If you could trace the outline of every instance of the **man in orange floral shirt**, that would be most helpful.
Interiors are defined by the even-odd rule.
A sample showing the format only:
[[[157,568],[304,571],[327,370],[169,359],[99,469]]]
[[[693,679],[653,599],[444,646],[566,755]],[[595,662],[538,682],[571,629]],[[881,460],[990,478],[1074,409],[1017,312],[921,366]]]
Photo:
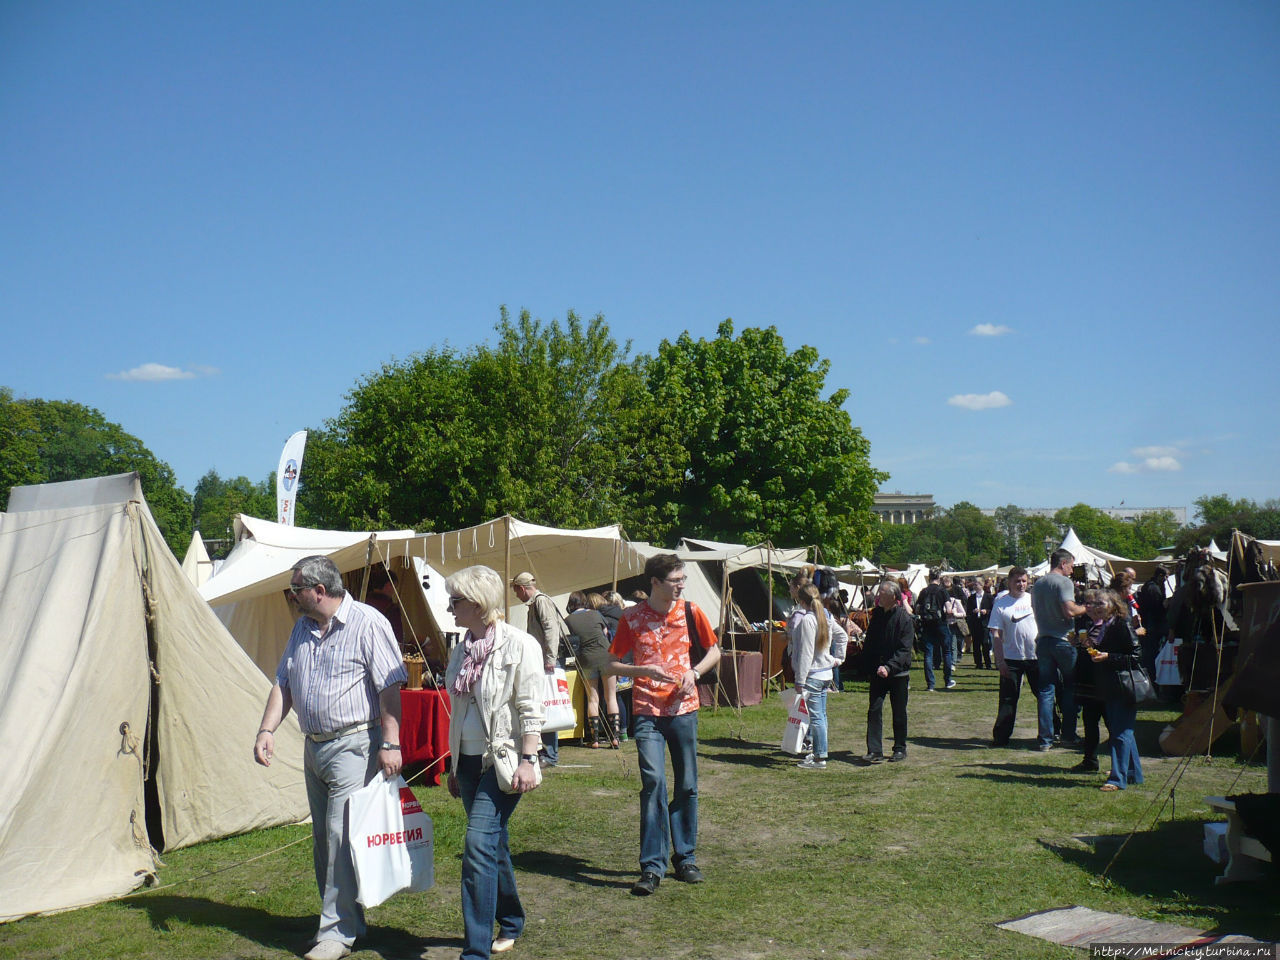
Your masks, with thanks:
[[[615,674],[634,677],[633,700],[634,726],[641,780],[641,875],[630,891],[636,897],[655,893],[670,859],[676,879],[693,884],[705,879],[695,862],[697,829],[697,681],[720,661],[720,648],[710,620],[699,607],[682,599],[686,580],[683,561],[674,553],[654,555],[646,562],[645,573],[650,583],[649,598],[624,612],[610,650],[616,659],[610,668]],[[664,748],[670,752],[675,785],[670,802],[667,797]],[[633,654],[634,665],[620,662],[627,654]]]

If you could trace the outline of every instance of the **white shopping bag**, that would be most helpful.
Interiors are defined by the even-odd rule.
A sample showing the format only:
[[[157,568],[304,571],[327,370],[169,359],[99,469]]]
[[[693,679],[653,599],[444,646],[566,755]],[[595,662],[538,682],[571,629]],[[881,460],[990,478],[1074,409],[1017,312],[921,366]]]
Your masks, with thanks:
[[[357,900],[365,907],[377,906],[401,889],[426,890],[433,886],[433,824],[402,777],[398,776],[389,781],[380,769],[373,781],[347,799],[349,835],[358,888]]]
[[[782,700],[788,711],[787,721],[780,748],[787,753],[798,755],[804,752],[804,742],[808,732],[809,717],[803,696],[795,693],[793,689],[782,690]]]
[[[1178,663],[1177,648],[1177,640],[1166,641],[1156,658],[1155,675],[1155,683],[1162,686],[1179,686],[1183,683]]]
[[[542,732],[556,732],[575,729],[576,717],[570,697],[568,681],[565,671],[562,667],[556,666],[553,672],[545,675],[546,686],[544,699],[545,711],[544,722],[542,728]]]

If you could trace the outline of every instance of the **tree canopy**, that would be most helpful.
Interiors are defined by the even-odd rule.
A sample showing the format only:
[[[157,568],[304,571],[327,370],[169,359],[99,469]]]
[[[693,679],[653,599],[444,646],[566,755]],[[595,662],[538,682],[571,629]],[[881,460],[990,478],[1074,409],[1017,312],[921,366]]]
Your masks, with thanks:
[[[222,479],[215,470],[210,470],[197,482],[193,497],[193,526],[205,540],[231,540],[233,536],[233,521],[236,515],[242,513],[254,517],[274,519],[276,515],[275,471],[264,480],[256,483],[243,476]],[[212,551],[224,555],[226,550]]]
[[[300,499],[322,525],[341,527],[413,526],[418,529],[451,529],[508,512],[547,525],[582,526],[619,522],[634,538],[665,542],[678,535],[791,545],[820,544],[834,562],[854,557],[868,547],[873,529],[871,502],[882,475],[869,466],[869,444],[844,411],[845,391],[822,396],[828,365],[811,346],[789,352],[775,329],[748,329],[735,338],[731,320],[721,324],[716,339],[663,341],[654,357],[630,358],[630,344],[618,345],[600,315],[585,323],[571,311],[564,322],[543,323],[523,311],[514,322],[504,309],[497,327],[498,342],[461,352],[442,347],[390,364],[356,384],[340,414],[309,439],[306,489]]]
[[[929,517],[915,524],[884,525],[882,538],[872,558],[881,564],[901,568],[912,562],[942,565],[958,570],[977,569],[1004,562],[1004,543],[994,518],[984,515],[977,506],[962,500],[949,509],[937,508]]]
[[[1200,522],[1178,532],[1176,541],[1179,551],[1185,551],[1194,546],[1207,546],[1212,539],[1224,550],[1228,547],[1232,531],[1237,529],[1259,539],[1280,541],[1280,499],[1271,499],[1261,502],[1246,498],[1233,499],[1226,494],[1200,496],[1194,501]]]
[[[11,390],[0,391],[0,477],[4,480],[3,497],[6,506],[11,485],[57,482],[136,471],[150,509],[168,544],[179,556],[186,549],[191,533],[191,501],[187,493],[178,487],[170,465],[157,459],[141,441],[97,410],[75,402],[34,399],[14,399]]]

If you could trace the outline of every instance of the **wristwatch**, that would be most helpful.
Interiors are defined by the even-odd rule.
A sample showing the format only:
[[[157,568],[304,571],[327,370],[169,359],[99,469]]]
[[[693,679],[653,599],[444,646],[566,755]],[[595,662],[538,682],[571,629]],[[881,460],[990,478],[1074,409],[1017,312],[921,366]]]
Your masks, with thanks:
[[[534,753],[530,754],[520,754],[520,761],[528,761],[531,763],[536,763],[538,759],[538,754]]]
[[[385,741],[383,741],[380,747],[381,750],[399,750],[401,749],[400,745],[396,743],[392,743]]]

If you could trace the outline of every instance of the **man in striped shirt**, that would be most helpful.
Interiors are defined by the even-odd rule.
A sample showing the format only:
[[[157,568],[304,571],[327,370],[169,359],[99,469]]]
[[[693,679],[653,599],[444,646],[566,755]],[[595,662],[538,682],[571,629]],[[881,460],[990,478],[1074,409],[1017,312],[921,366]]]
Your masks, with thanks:
[[[289,588],[302,614],[294,626],[270,692],[254,748],[256,762],[269,767],[274,751],[274,732],[292,707],[306,736],[304,768],[313,828],[315,878],[322,898],[322,911],[314,948],[304,956],[309,960],[341,960],[365,931],[363,911],[356,900],[357,888],[351,854],[343,826],[347,796],[365,786],[380,768],[389,778],[399,774],[402,764],[399,741],[400,687],[408,678],[390,624],[377,610],[352,598],[343,587],[339,569],[325,556],[310,556],[295,564]]]

